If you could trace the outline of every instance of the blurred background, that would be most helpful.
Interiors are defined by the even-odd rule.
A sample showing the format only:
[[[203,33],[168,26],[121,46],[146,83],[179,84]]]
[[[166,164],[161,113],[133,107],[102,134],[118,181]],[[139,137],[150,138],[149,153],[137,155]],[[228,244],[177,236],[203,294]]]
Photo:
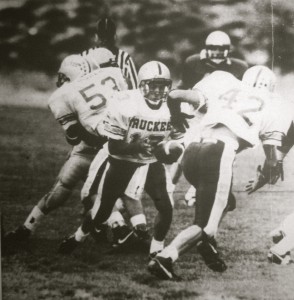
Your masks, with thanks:
[[[293,77],[288,75],[294,70],[294,1],[284,0],[148,0],[86,0],[0,0],[0,51],[1,63],[0,67],[2,91],[2,103],[8,85],[12,82],[17,87],[35,85],[37,90],[43,91],[52,90],[54,86],[53,78],[61,61],[66,55],[80,52],[94,45],[94,30],[99,17],[107,15],[111,16],[117,24],[117,32],[118,46],[129,52],[135,61],[137,69],[148,60],[159,59],[170,67],[175,80],[179,79],[182,62],[188,55],[199,52],[203,47],[206,36],[212,31],[218,29],[225,31],[231,38],[233,46],[232,57],[243,58],[250,64],[265,64],[272,68],[287,81],[281,85],[287,85],[289,80],[291,89]],[[24,71],[29,71],[31,76],[24,76]]]

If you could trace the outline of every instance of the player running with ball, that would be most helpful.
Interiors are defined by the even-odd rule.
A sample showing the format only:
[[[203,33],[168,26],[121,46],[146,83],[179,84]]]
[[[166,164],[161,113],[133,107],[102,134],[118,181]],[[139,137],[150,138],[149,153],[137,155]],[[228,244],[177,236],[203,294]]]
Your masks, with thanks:
[[[151,273],[163,279],[171,279],[175,277],[173,270],[173,263],[188,249],[195,246],[203,258],[207,266],[214,271],[221,272],[225,271],[227,267],[224,261],[220,258],[216,248],[215,239],[219,225],[227,210],[232,183],[233,164],[237,153],[262,141],[266,157],[263,172],[268,175],[270,181],[272,177],[278,178],[280,174],[280,165],[275,155],[277,146],[281,146],[281,141],[289,126],[289,122],[281,123],[278,117],[278,107],[271,103],[268,98],[264,98],[255,91],[229,73],[221,71],[216,71],[198,83],[192,91],[176,90],[170,93],[169,101],[172,103],[187,102],[197,107],[202,104],[207,106],[207,112],[202,121],[201,139],[190,142],[185,151],[181,162],[184,174],[187,179],[197,190],[197,197],[194,224],[179,233],[171,243],[171,244],[150,261],[148,269]],[[181,119],[181,114],[178,114],[178,119]]]

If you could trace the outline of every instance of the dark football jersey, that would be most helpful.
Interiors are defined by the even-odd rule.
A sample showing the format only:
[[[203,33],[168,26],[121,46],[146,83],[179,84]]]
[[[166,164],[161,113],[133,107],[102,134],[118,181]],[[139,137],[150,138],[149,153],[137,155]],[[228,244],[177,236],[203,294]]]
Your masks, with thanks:
[[[218,64],[214,63],[209,59],[199,54],[194,54],[196,55],[189,56],[186,60],[183,66],[182,73],[182,77],[180,83],[178,84],[178,88],[185,89],[191,89],[198,82],[206,76],[217,70],[225,71],[230,73],[239,79],[242,79],[243,74],[247,70],[248,66],[246,62],[239,59],[233,58],[227,58],[222,62]]]

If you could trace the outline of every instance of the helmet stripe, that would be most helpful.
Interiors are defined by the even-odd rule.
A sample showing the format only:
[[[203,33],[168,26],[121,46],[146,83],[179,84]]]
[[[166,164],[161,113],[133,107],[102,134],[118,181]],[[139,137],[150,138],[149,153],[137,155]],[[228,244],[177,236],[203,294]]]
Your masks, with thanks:
[[[256,79],[255,79],[253,87],[257,87],[256,86],[258,82],[259,78],[260,77],[263,70],[261,68],[257,74]]]
[[[159,63],[158,62],[159,75],[162,75],[162,69]]]

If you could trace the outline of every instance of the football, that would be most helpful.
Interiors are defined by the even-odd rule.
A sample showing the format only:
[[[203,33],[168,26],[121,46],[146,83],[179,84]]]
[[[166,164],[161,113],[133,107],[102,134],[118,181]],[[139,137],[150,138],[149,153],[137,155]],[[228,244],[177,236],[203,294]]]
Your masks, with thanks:
[[[160,143],[155,147],[154,152],[153,152],[158,161],[167,164],[171,164],[178,161],[184,150],[184,146],[180,143],[175,141],[164,141]]]

